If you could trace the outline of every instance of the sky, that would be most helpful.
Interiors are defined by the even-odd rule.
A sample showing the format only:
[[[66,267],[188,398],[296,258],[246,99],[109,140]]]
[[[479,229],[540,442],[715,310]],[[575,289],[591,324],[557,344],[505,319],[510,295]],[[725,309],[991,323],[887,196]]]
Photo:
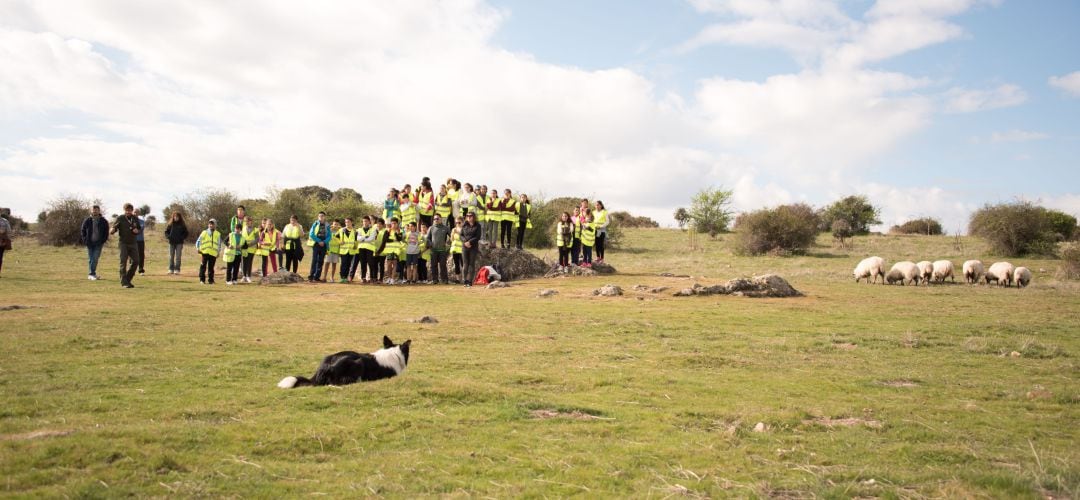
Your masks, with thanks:
[[[175,198],[201,190],[226,188],[242,198],[266,198],[275,189],[312,185],[353,188],[370,200],[381,200],[390,186],[450,178],[542,197],[582,196],[671,225],[673,212],[703,188],[733,189],[733,210],[746,211],[799,201],[820,207],[850,194],[865,195],[882,210],[882,229],[916,217],[937,217],[949,233],[965,230],[969,214],[985,204],[1024,199],[1080,216],[1080,29],[1080,3],[1073,0],[560,0],[242,1],[219,2],[0,0],[0,205],[29,220],[60,195],[102,200],[107,214],[129,201],[159,211]]]

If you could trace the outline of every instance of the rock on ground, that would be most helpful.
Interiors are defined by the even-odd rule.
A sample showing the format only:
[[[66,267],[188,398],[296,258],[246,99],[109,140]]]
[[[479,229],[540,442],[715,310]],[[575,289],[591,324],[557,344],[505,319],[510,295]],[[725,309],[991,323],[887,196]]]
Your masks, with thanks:
[[[606,285],[602,287],[593,291],[593,295],[604,296],[619,296],[623,295],[623,290],[619,286],[613,285]]]
[[[774,274],[769,274],[750,278],[736,278],[722,285],[703,286],[695,283],[693,287],[677,291],[673,295],[677,297],[694,296],[694,295],[705,296],[718,294],[751,297],[795,297],[804,295],[795,289],[783,278]]]
[[[542,297],[548,297],[556,295],[559,293],[557,290],[551,289],[543,289],[543,290],[538,291],[537,296]]]
[[[489,289],[507,288],[511,286],[511,285],[503,281],[495,281],[490,283],[484,288]]]
[[[306,280],[298,274],[287,271],[283,269],[265,276],[260,279],[259,283],[263,285],[276,285],[302,283]]]
[[[477,263],[478,268],[489,265],[495,267],[500,273],[502,281],[510,281],[544,276],[550,268],[542,259],[525,250],[494,248],[481,248]]]
[[[432,316],[425,316],[411,321],[415,323],[426,324],[436,324],[440,322],[434,317]]]

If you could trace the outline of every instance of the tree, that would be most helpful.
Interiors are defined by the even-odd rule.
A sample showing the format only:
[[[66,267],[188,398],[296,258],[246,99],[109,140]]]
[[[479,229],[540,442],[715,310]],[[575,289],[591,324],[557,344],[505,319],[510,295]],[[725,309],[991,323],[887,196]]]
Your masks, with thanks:
[[[819,214],[822,231],[831,230],[832,224],[835,220],[840,219],[846,220],[849,224],[853,233],[857,235],[869,233],[869,225],[880,224],[880,209],[872,205],[865,196],[858,196],[852,195],[837,201],[821,210]]]
[[[685,228],[690,221],[690,215],[688,211],[684,207],[680,207],[675,210],[673,217],[680,229]]]
[[[219,229],[223,227],[228,228],[229,219],[235,214],[238,199],[236,195],[228,191],[220,189],[212,189],[193,192],[173,200],[166,209],[166,219],[171,220],[171,211],[177,211],[182,214],[189,229],[189,241],[194,241],[211,218],[217,219]]]
[[[993,205],[987,205],[973,213],[969,221],[968,230],[969,234],[983,238],[990,244],[992,254],[1012,257],[1031,254],[1042,255],[1054,255],[1056,243],[1068,238],[1062,231],[1072,234],[1067,228],[1074,228],[1076,219],[1066,214],[1045,208],[1026,201]]]
[[[838,219],[832,222],[831,228],[834,239],[838,240],[841,248],[847,247],[844,240],[853,236],[853,232],[849,223],[843,219]]]
[[[939,235],[943,234],[943,229],[941,224],[937,219],[929,217],[924,217],[917,219],[908,221],[900,225],[894,226],[890,229],[890,233],[907,234]]]
[[[626,211],[616,211],[609,214],[610,223],[625,228],[655,228],[660,227],[658,223],[650,218],[645,216],[635,216]]]
[[[735,220],[736,238],[736,253],[748,255],[758,255],[769,253],[783,255],[804,253],[814,242],[818,233],[819,219],[811,206],[801,204],[782,205],[772,209],[764,209],[742,214]]]
[[[710,187],[703,189],[693,196],[689,213],[694,229],[700,233],[707,233],[714,238],[718,234],[727,230],[733,213],[726,208],[730,205],[733,191]]]
[[[144,204],[138,207],[137,208],[138,213],[141,217],[145,217],[150,213],[151,209],[151,208],[148,204]]]
[[[81,227],[83,222],[90,214],[92,205],[101,203],[96,200],[92,202],[75,196],[62,196],[50,202],[44,211],[46,215],[44,221],[38,225],[41,232],[41,243],[49,245],[57,246],[70,245],[79,245],[81,237]]]

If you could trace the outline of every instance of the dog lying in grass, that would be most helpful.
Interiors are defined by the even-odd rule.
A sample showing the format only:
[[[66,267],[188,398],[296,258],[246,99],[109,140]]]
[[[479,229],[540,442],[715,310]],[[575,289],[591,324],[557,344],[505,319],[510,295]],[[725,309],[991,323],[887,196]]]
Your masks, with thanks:
[[[339,352],[325,357],[312,378],[297,376],[284,377],[278,384],[279,388],[287,389],[303,386],[342,385],[363,381],[371,381],[393,377],[402,373],[408,364],[410,339],[399,345],[394,344],[388,337],[383,336],[383,348],[369,354],[350,351]]]

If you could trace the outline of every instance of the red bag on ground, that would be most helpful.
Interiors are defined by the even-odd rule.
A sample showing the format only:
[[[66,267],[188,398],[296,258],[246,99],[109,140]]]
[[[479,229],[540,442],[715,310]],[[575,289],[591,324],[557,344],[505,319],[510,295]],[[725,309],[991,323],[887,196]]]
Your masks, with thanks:
[[[484,266],[478,271],[476,278],[473,283],[475,285],[485,285],[489,284],[488,276],[489,272],[486,266]]]

